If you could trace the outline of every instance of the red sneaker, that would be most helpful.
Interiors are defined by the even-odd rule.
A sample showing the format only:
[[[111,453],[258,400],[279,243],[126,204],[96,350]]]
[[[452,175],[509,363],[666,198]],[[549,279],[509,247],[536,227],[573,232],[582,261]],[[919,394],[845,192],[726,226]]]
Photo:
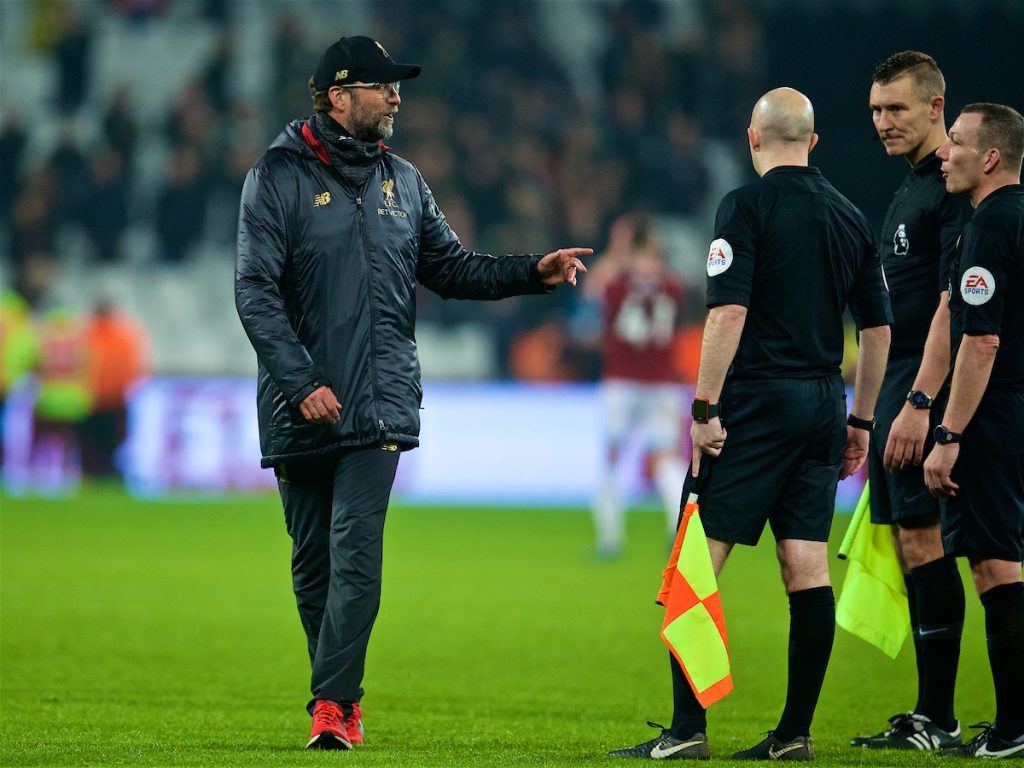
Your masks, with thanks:
[[[344,714],[341,707],[337,703],[327,700],[317,700],[314,707],[310,739],[305,749],[342,750],[348,750],[352,748],[352,744],[349,738]]]
[[[361,711],[359,702],[352,703],[352,711],[345,719],[345,727],[347,731],[347,739],[353,745],[362,745],[364,742],[364,731],[361,719]]]

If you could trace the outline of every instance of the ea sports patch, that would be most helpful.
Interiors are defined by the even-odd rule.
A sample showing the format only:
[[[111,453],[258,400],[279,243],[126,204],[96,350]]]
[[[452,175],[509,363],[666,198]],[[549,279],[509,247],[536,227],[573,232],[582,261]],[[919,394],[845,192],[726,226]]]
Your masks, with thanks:
[[[981,305],[989,301],[994,294],[996,287],[993,275],[989,270],[979,266],[972,266],[965,271],[961,280],[960,287],[961,296],[966,303],[972,305]]]
[[[733,251],[731,245],[725,240],[720,238],[714,240],[710,246],[707,264],[707,272],[708,276],[716,276],[726,271],[731,265],[733,261]]]

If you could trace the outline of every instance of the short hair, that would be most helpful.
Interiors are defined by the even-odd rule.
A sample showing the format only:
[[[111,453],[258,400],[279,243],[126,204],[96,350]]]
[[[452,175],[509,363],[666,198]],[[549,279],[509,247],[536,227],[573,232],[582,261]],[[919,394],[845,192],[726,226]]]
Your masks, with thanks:
[[[315,112],[327,114],[332,110],[333,106],[328,95],[328,90],[316,90],[314,78],[310,77],[308,84],[312,101],[313,108]]]
[[[933,57],[919,51],[908,50],[895,53],[877,66],[873,72],[872,82],[885,85],[902,76],[907,75],[911,77],[916,93],[922,101],[928,102],[936,96],[945,97],[945,81],[942,73]]]
[[[981,120],[978,132],[978,149],[995,148],[999,150],[1001,158],[1011,173],[1019,173],[1024,155],[1024,117],[1014,109],[1008,106],[992,103],[970,103],[962,109],[961,114],[981,114]]]

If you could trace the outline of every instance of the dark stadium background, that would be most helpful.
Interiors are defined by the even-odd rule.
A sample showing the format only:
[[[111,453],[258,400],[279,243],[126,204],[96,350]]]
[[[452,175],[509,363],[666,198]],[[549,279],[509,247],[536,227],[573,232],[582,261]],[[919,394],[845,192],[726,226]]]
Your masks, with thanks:
[[[305,86],[319,52],[343,33],[375,35],[400,60],[423,64],[424,75],[405,86],[392,147],[419,165],[454,227],[472,248],[501,252],[578,244],[604,248],[610,223],[626,212],[647,212],[689,288],[688,326],[680,332],[680,378],[691,381],[703,315],[703,274],[715,207],[724,192],[752,178],[744,132],[754,99],[769,88],[790,84],[813,99],[821,141],[811,158],[877,225],[906,167],[873,143],[867,98],[872,67],[897,49],[916,48],[934,55],[948,78],[948,122],[969,101],[994,100],[1024,108],[1021,56],[1024,4],[1019,0],[625,0],[0,0],[0,270],[5,454],[0,495],[0,765],[308,766],[308,660],[288,576],[290,545],[271,478],[258,469],[254,414],[255,358],[235,316],[232,289],[235,220],[241,178],[288,119],[310,111]],[[607,765],[606,751],[650,737],[644,720],[668,721],[670,692],[655,596],[667,551],[661,514],[629,514],[625,554],[613,562],[595,562],[587,495],[600,470],[598,311],[577,292],[560,289],[555,297],[490,304],[445,302],[421,293],[418,336],[425,375],[424,447],[404,456],[387,529],[384,600],[367,664],[366,749],[347,756],[366,766]],[[110,303],[148,337],[150,376],[130,393],[129,445],[119,453],[121,478],[79,478],[75,466],[33,449],[33,378],[12,379],[24,352],[46,333],[88,357],[75,336],[101,300]],[[737,689],[712,714],[714,756],[748,746],[772,724],[785,690],[786,604],[769,535],[736,553],[721,577]],[[813,731],[819,765],[920,765],[918,754],[863,755],[847,747],[850,735],[877,731],[882,717],[907,707],[916,676],[910,642],[894,662],[850,633],[839,632]],[[972,595],[967,604],[956,708],[964,726],[993,716],[982,610]],[[50,434],[73,442],[80,411]],[[633,453],[634,491],[645,492],[643,460]],[[829,549],[834,555],[849,518],[837,515]],[[832,558],[833,583],[843,585],[845,564]],[[846,480],[842,502],[848,507],[860,489]]]
[[[905,168],[873,141],[867,99],[872,67],[897,49],[918,48],[934,55],[948,78],[948,122],[967,101],[1023,102],[1019,42],[1024,26],[1024,5],[1016,0],[883,2],[810,0],[545,0],[394,2],[303,0],[26,0],[0,3],[0,282],[27,301],[30,332],[42,337],[56,325],[72,336],[102,301],[136,322],[150,342],[149,371],[159,380],[174,377],[251,381],[256,362],[234,314],[231,284],[238,193],[245,173],[289,118],[309,114],[306,80],[322,48],[343,34],[366,33],[380,38],[398,59],[423,64],[423,76],[406,84],[392,149],[418,164],[452,224],[469,246],[486,252],[533,251],[574,243],[604,249],[611,224],[624,213],[641,212],[653,218],[670,260],[686,281],[689,301],[678,347],[681,381],[692,382],[703,316],[703,264],[717,202],[727,190],[752,179],[744,131],[754,99],[779,84],[797,87],[813,99],[820,142],[811,159],[877,225]],[[600,310],[579,292],[562,289],[554,296],[493,303],[447,302],[420,291],[418,339],[427,382],[515,382],[540,386],[595,382],[599,374]],[[136,393],[130,432],[151,449],[158,437],[134,427],[152,421]],[[0,387],[13,413],[31,406],[31,393],[13,393],[10,372]],[[175,419],[195,403],[145,390]],[[220,438],[229,454],[252,449],[253,434]],[[119,458],[123,472],[141,460],[132,446]],[[4,300],[5,318],[18,314],[15,302]],[[12,437],[15,457],[29,437]],[[27,419],[7,419],[7,433]],[[851,344],[846,373],[856,363]]]

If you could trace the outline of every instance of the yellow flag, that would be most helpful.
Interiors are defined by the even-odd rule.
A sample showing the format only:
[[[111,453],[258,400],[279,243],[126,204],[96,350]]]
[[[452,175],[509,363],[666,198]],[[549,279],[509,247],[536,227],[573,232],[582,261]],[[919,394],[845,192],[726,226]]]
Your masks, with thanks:
[[[866,484],[839,552],[839,558],[849,559],[849,566],[836,609],[836,620],[838,625],[875,646],[892,658],[897,656],[910,630],[910,622],[906,588],[890,526],[871,524],[869,502],[869,484]]]

